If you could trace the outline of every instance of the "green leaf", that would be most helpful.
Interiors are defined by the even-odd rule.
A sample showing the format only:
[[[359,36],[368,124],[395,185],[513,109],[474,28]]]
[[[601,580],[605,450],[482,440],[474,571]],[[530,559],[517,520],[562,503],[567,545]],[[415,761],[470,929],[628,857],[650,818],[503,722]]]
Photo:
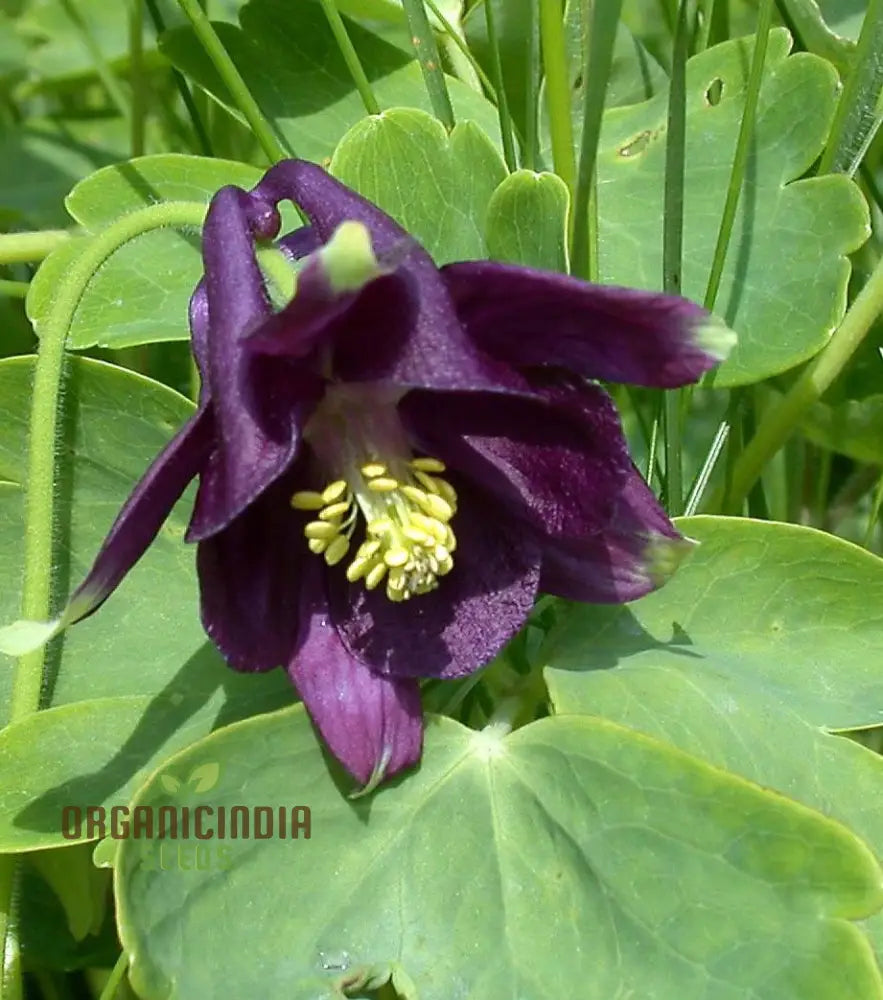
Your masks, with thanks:
[[[297,838],[234,840],[121,840],[116,871],[121,940],[131,955],[133,986],[147,1000],[176,996],[247,995],[259,966],[263,993],[298,1000],[332,999],[349,985],[397,981],[406,995],[432,1000],[467,994],[473,1000],[644,997],[672,1000],[751,996],[761,1000],[880,998],[883,988],[863,935],[851,924],[883,903],[880,871],[868,851],[843,826],[605,719],[549,718],[505,736],[491,729],[476,733],[444,717],[430,720],[420,770],[354,804],[338,788],[343,776],[323,757],[301,707],[229,727],[174,758],[167,770],[185,776],[197,763],[219,763],[221,779],[208,800],[191,794],[175,805],[223,807],[268,807],[274,817],[308,805],[311,827]],[[133,805],[151,809],[171,803],[155,775],[139,793]],[[255,910],[255,886],[279,886],[264,892]]]
[[[841,68],[847,67],[861,28],[865,4],[852,2],[852,0],[783,0],[785,8],[803,42],[810,51],[830,60]]]
[[[381,207],[420,240],[439,265],[452,261],[486,257],[485,221],[491,196],[507,174],[501,157],[486,135],[472,122],[459,122],[449,136],[440,122],[424,111],[397,109],[361,121],[345,135],[336,150],[329,169],[339,179]],[[469,184],[464,186],[463,177],[469,177]]]
[[[49,653],[46,696],[53,707],[89,700],[72,718],[45,712],[3,732],[0,740],[16,740],[27,758],[0,754],[0,785],[9,795],[24,784],[22,775],[60,787],[77,776],[94,775],[88,791],[100,797],[90,802],[126,801],[126,783],[168,745],[174,750],[208,732],[214,725],[286,703],[293,695],[282,671],[256,676],[230,671],[207,640],[200,624],[193,549],[182,542],[194,494],[191,489],[175,508],[154,543],[100,612],[68,630]],[[170,390],[133,373],[96,361],[72,358],[66,386],[61,453],[67,458],[59,480],[57,582],[63,596],[83,578],[116,514],[139,477],[175,431],[193,412],[192,404]],[[0,476],[14,484],[0,489],[0,565],[6,580],[18,581],[22,574],[16,558],[22,529],[18,484],[24,476],[33,359],[23,358],[0,361],[0,400],[4,401],[0,429]],[[60,842],[59,811],[29,826],[6,801],[0,812],[0,842],[20,834],[30,847]],[[17,586],[3,588],[0,606],[7,621],[18,616]],[[0,704],[6,711],[11,670],[0,669]],[[117,717],[116,700],[134,698],[138,705]],[[23,811],[39,797],[36,786],[18,800]],[[67,725],[82,724],[79,739],[71,738]]]
[[[89,935],[97,935],[104,924],[107,912],[109,882],[108,873],[95,867],[92,862],[91,846],[83,845],[75,849],[66,851],[46,850],[33,852],[28,859],[50,886],[64,908],[69,932],[75,941],[81,941]]]
[[[190,339],[187,312],[189,299],[202,274],[199,234],[196,227],[153,229],[139,234],[115,250],[92,277],[78,305],[68,337],[69,346],[78,350],[93,346],[118,348],[152,342]],[[261,176],[260,170],[236,162],[173,154],[165,154],[137,159],[104,168],[78,184],[66,199],[69,212],[88,234],[100,233],[107,225],[135,210],[162,203],[192,206],[194,219],[200,217],[213,194],[226,183],[251,188]],[[60,279],[76,257],[89,245],[86,239],[66,243],[47,258],[34,279],[27,299],[28,313],[38,333],[56,297]]]
[[[240,10],[241,29],[220,23],[214,27],[264,114],[301,158],[327,163],[342,135],[366,113],[321,8],[311,0],[301,0],[296,18],[291,17],[289,0],[252,0]],[[412,53],[387,42],[355,23],[347,21],[347,29],[381,108],[405,106],[431,110],[420,69]],[[165,34],[160,47],[173,63],[236,115],[233,100],[189,28]],[[483,96],[454,78],[447,81],[457,120],[475,120],[496,142],[500,136],[496,109]]]
[[[507,177],[494,192],[487,207],[486,239],[489,256],[498,260],[567,273],[567,216],[569,197],[566,185],[556,174],[521,170]]]
[[[883,658],[883,561],[849,543],[808,528],[742,519],[700,517],[679,521],[680,529],[703,543],[663,589],[627,607],[565,605],[540,655],[555,712],[600,714],[661,739],[842,820],[883,854],[883,804],[878,793],[883,779],[883,759],[831,731],[879,724],[883,718],[883,679],[878,666]],[[873,920],[875,942],[883,955],[883,920]]]
[[[755,136],[715,311],[739,334],[739,343],[711,379],[717,387],[749,384],[788,369],[813,356],[825,343],[844,312],[850,267],[846,255],[861,246],[868,234],[868,209],[857,187],[845,176],[827,176],[794,181],[810,167],[824,145],[836,101],[837,77],[831,65],[805,52],[789,57],[790,38],[782,28],[771,33],[760,97]],[[667,94],[660,93],[647,103],[606,112],[599,153],[600,272],[604,282],[660,289],[662,281],[662,228]],[[703,302],[724,202],[746,90],[752,39],[738,39],[710,49],[688,61],[683,283],[685,296]]]

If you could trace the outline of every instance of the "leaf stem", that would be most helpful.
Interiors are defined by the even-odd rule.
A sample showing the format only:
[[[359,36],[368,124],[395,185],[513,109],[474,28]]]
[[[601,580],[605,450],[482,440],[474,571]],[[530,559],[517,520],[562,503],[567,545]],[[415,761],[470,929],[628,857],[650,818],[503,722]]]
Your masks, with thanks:
[[[688,51],[687,0],[680,0],[675,21],[671,79],[667,117],[667,135],[665,165],[663,227],[663,286],[666,293],[673,295],[681,294],[686,126],[686,66]],[[668,512],[673,516],[681,515],[683,502],[682,435],[681,430],[682,408],[684,396],[680,389],[665,392],[665,489]]]
[[[528,4],[528,21],[526,37],[526,46],[525,125],[525,135],[522,159],[522,166],[535,171],[539,166],[538,131],[538,96],[541,71],[540,66],[540,43],[536,4],[532,2]]]
[[[607,87],[612,65],[613,51],[623,0],[609,0],[605,3],[595,2],[591,9],[591,24],[583,74],[584,94],[581,142],[573,214],[573,241],[571,257],[571,274],[594,280],[598,275],[597,246],[597,226],[592,223],[597,208],[592,194],[595,188],[595,168]]]
[[[259,107],[208,18],[197,0],[178,0],[178,4],[190,22],[193,30],[230,93],[236,105],[251,129],[270,164],[296,154],[282,143]]]
[[[433,32],[427,16],[423,0],[402,0],[406,15],[413,45],[423,76],[426,89],[435,115],[449,132],[455,125],[454,114],[441,65],[439,52]]]
[[[41,261],[60,245],[72,238],[73,234],[70,230],[47,230],[43,231],[0,234],[0,264],[7,264],[33,262]]]
[[[826,346],[806,368],[779,403],[766,411],[753,437],[734,464],[732,478],[721,506],[724,513],[738,513],[746,496],[770,459],[783,445],[810,407],[818,400],[846,365],[883,309],[883,260],[882,258]]]
[[[144,0],[130,0],[129,17],[129,47],[130,85],[132,93],[130,129],[130,155],[134,158],[143,155],[145,142],[145,121],[147,89],[145,85],[143,50],[144,10]]]
[[[128,956],[124,949],[119,956],[97,1000],[112,1000],[116,997],[119,986],[128,967]]]
[[[514,146],[512,125],[507,96],[505,91],[498,39],[491,0],[486,0],[484,6],[487,34],[491,57],[491,70],[493,75],[505,162],[510,173],[514,172],[517,166]]]
[[[426,4],[442,26],[444,32],[468,62],[482,86],[490,93],[495,93],[495,86],[483,69],[465,41],[446,17],[434,0],[425,0]]]
[[[364,105],[366,112],[370,115],[377,115],[381,110],[356,50],[350,38],[345,25],[334,0],[319,0],[333,35]]]
[[[172,68],[172,77],[190,119],[201,154],[207,156],[213,156],[212,144],[197,108],[192,94],[185,78],[177,69]],[[157,4],[157,0],[145,0],[147,8],[157,34],[162,34],[165,30],[165,23]]]
[[[575,193],[576,168],[566,48],[561,0],[539,0],[540,24],[543,63],[545,71],[546,95],[554,170],[567,186],[572,200]],[[571,225],[574,216],[571,212]]]
[[[30,286],[28,282],[0,279],[0,297],[21,298],[26,298]]]
[[[756,112],[773,12],[773,0],[760,0],[757,29],[747,85],[745,104],[736,146],[726,198],[704,300],[705,308],[713,311],[719,289],[742,186],[755,125]]]

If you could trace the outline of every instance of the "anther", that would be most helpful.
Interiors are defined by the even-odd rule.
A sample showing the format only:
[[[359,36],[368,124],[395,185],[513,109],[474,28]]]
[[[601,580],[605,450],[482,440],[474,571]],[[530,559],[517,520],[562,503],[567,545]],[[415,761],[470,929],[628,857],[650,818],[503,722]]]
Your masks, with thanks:
[[[324,521],[330,521],[338,518],[349,510],[350,506],[349,502],[342,501],[340,502],[331,504],[323,509],[319,514],[319,518]]]
[[[372,478],[382,476],[386,473],[387,468],[384,464],[378,463],[367,463],[361,467],[360,472],[367,478]]]
[[[325,504],[331,504],[338,500],[347,491],[347,484],[345,480],[337,480],[328,485],[322,492],[321,496]]]
[[[330,523],[321,521],[314,521],[308,523],[304,529],[304,534],[308,539],[323,540],[329,541],[334,538],[339,534],[339,526]]]
[[[336,565],[344,558],[349,548],[349,542],[348,538],[342,535],[338,535],[328,546],[324,554],[325,561],[330,566]]]
[[[400,484],[395,478],[381,476],[369,480],[367,484],[368,488],[375,492],[392,492],[400,488]]]
[[[321,493],[313,491],[301,491],[295,493],[291,498],[291,506],[296,509],[308,511],[311,510],[321,510],[325,505],[325,501]]]
[[[412,469],[428,473],[440,473],[446,470],[445,464],[440,460],[430,457],[420,457],[411,460],[409,464]]]

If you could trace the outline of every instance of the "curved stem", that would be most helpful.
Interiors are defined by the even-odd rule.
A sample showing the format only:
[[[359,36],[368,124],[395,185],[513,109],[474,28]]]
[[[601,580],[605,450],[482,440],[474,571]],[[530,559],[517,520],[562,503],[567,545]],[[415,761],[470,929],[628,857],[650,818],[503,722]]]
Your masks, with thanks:
[[[123,217],[93,238],[71,265],[44,324],[34,372],[24,514],[24,568],[22,614],[25,619],[46,619],[50,613],[55,501],[55,469],[60,400],[63,380],[66,338],[77,309],[92,276],[118,248],[145,231],[174,225],[201,226],[208,206],[200,202],[175,202],[148,206]],[[17,1000],[21,989],[18,975],[5,958],[15,951],[6,945],[12,925],[11,913],[14,894],[16,859],[13,855],[0,858],[0,1000]],[[41,647],[22,656],[17,663],[13,681],[9,723],[20,721],[40,709],[45,651]]]

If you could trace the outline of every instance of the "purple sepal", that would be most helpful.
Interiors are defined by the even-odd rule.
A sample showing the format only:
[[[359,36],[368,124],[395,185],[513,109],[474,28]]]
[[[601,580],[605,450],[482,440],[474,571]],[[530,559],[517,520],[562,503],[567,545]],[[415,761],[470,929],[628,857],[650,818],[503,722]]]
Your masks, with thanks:
[[[684,298],[620,287],[591,284],[566,275],[488,261],[453,263],[440,269],[462,323],[478,347],[499,360],[517,366],[559,366],[593,379],[669,389],[694,382],[726,355],[735,338],[702,308]]]

